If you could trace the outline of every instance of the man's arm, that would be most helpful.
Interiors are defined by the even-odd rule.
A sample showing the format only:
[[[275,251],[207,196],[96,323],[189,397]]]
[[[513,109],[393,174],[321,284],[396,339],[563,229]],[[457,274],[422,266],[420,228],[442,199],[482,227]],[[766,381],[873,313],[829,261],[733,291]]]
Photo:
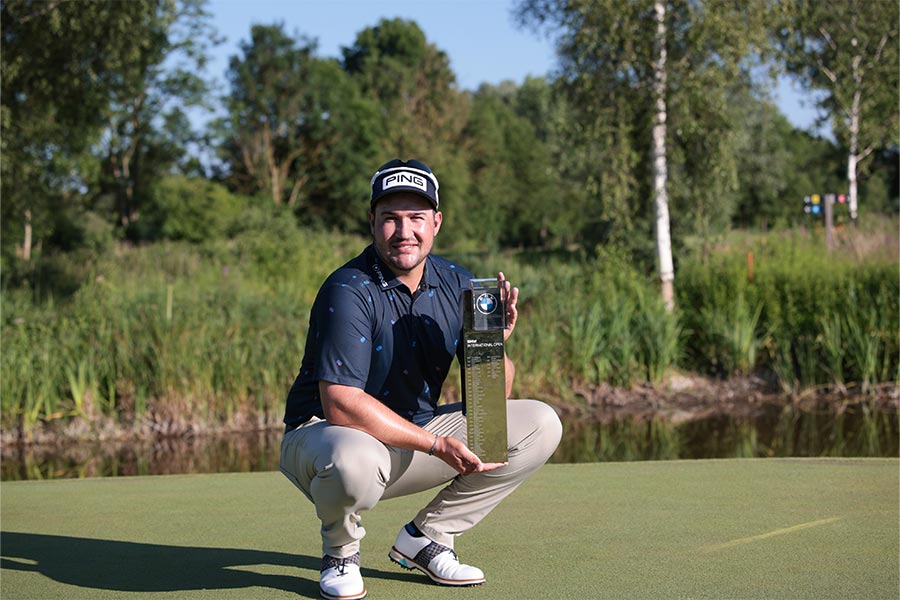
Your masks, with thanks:
[[[465,474],[490,470],[501,466],[506,463],[482,463],[478,457],[468,449],[464,443],[451,437],[438,437],[399,416],[375,398],[358,388],[333,383],[325,381],[319,381],[319,389],[325,418],[331,424],[354,428],[367,433],[387,445],[428,453],[434,444],[434,455],[440,458],[460,473]]]

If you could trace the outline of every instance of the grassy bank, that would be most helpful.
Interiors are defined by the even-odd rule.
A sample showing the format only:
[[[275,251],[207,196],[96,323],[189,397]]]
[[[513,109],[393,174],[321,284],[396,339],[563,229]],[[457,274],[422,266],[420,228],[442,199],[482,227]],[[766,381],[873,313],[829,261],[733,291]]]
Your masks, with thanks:
[[[769,459],[625,463],[545,466],[455,545],[462,559],[485,570],[487,585],[452,591],[460,599],[631,598],[812,598],[896,598],[898,585],[898,463],[896,459],[788,460]],[[171,598],[317,598],[321,547],[314,507],[279,473],[120,478],[49,482],[6,482],[0,492],[3,507],[1,593],[4,598]],[[371,599],[446,598],[449,590],[428,583],[424,576],[398,569],[385,557],[397,531],[432,495],[428,492],[385,502],[362,515],[367,534],[362,543],[362,571]]]
[[[300,230],[275,219],[225,240],[199,245],[172,243],[117,248],[99,255],[47,257],[36,266],[31,287],[5,288],[2,293],[2,428],[29,434],[48,422],[93,435],[101,424],[163,433],[226,425],[265,426],[281,420],[284,398],[302,355],[309,309],[322,279],[366,244],[363,238]],[[672,369],[719,375],[760,372],[774,377],[785,390],[796,391],[810,386],[859,387],[898,379],[898,282],[896,248],[854,253],[847,246],[827,255],[817,236],[797,231],[758,236],[733,237],[714,248],[685,254],[678,268],[676,313],[665,312],[652,277],[638,271],[632,263],[610,250],[579,257],[513,253],[474,257],[446,253],[481,277],[502,269],[521,289],[521,321],[509,348],[518,363],[516,395],[569,401],[578,386],[606,383],[623,387],[642,382],[658,383]],[[450,374],[446,395],[457,395],[457,375]],[[753,272],[748,271],[747,252],[755,253]]]

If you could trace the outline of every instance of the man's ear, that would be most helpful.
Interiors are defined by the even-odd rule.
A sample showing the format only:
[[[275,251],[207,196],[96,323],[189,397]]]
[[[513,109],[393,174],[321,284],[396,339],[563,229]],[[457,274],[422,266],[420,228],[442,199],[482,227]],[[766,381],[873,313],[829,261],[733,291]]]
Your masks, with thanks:
[[[375,217],[371,209],[368,213],[368,217],[370,226],[370,232],[374,237],[374,229]]]
[[[435,225],[434,229],[434,233],[435,237],[438,234],[442,224],[443,214],[439,211],[435,211],[434,216],[434,221]]]

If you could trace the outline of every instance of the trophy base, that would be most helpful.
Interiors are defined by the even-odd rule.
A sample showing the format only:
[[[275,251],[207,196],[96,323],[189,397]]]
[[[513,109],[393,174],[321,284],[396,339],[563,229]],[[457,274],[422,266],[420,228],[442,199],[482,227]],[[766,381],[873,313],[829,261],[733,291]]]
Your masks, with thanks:
[[[473,331],[467,329],[464,333],[464,360],[463,396],[467,421],[467,446],[484,462],[506,462],[508,457],[505,362],[503,330]]]

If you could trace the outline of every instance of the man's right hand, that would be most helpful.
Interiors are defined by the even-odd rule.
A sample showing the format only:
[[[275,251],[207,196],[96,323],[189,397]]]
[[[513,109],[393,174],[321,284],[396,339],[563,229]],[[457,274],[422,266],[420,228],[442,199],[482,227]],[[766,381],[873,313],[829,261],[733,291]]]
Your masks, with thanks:
[[[492,470],[509,464],[505,462],[495,463],[484,463],[461,441],[451,437],[439,437],[436,441],[435,446],[434,455],[440,458],[458,472],[464,475],[471,473],[482,472]]]

